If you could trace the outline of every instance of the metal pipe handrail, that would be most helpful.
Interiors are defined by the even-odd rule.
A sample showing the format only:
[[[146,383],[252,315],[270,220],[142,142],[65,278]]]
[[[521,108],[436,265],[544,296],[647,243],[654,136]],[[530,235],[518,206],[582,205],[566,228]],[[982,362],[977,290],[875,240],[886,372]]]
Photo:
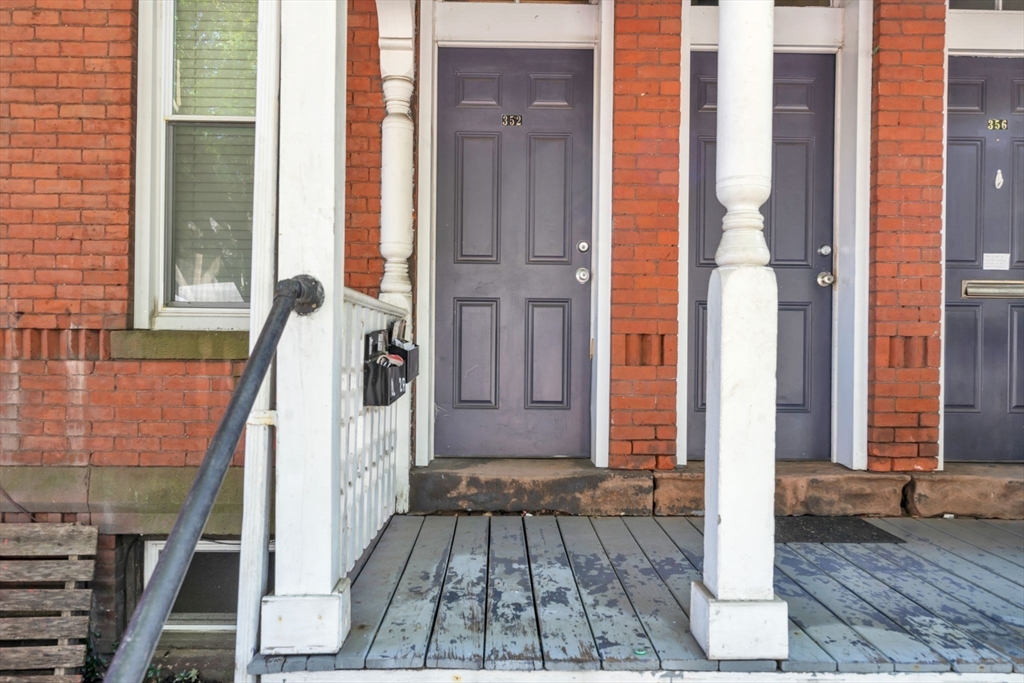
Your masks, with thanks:
[[[273,304],[223,416],[211,440],[209,447],[147,586],[131,619],[104,679],[106,683],[134,683],[143,681],[164,626],[174,604],[195,550],[230,465],[235,449],[290,315],[294,311],[302,316],[321,308],[324,300],[324,287],[314,278],[305,274],[278,282]]]

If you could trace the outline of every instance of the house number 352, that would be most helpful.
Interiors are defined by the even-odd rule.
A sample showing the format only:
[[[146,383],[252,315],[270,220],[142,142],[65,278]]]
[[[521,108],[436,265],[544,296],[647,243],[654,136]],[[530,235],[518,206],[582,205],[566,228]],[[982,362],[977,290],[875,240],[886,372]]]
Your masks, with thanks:
[[[522,126],[522,115],[502,115],[501,120],[503,126]]]
[[[987,130],[1008,130],[1008,119],[987,119]]]

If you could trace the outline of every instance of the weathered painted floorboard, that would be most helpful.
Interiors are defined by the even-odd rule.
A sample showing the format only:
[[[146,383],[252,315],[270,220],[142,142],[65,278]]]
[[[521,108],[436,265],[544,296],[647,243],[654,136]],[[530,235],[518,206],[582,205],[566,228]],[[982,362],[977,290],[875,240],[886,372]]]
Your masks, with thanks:
[[[656,521],[688,560],[696,569],[698,573],[702,571],[703,555],[704,550],[702,533],[689,522],[687,518],[677,517],[657,517]]]
[[[950,522],[954,522],[958,525],[994,539],[1006,545],[1013,547],[1024,556],[1024,537],[1023,537],[1009,528],[990,524],[989,520],[969,519],[963,518],[954,520],[945,520]]]
[[[980,520],[987,524],[1003,530],[1011,532],[1024,538],[1024,520]]]
[[[415,668],[424,666],[427,647],[433,624],[456,521],[454,517],[426,517],[403,574],[366,659],[366,668]]]
[[[1024,664],[1024,644],[1020,630],[991,620],[968,604],[937,588],[919,577],[913,576],[871,552],[870,547],[853,544],[829,544],[828,549],[841,556],[943,620],[997,650],[1016,664]]]
[[[592,522],[599,539],[634,609],[658,653],[662,668],[684,670],[713,670],[717,667],[707,660],[690,631],[688,618],[649,562],[621,519],[615,518],[594,518]]]
[[[545,668],[549,670],[571,671],[600,669],[600,658],[567,557],[556,520],[553,516],[528,517],[524,520],[538,622]]]
[[[630,603],[599,541],[588,517],[558,517],[558,523],[567,553],[599,651],[604,669],[634,670],[646,670],[659,668],[660,664],[654,649]]]
[[[786,545],[844,586],[915,637],[949,662],[955,671],[962,673],[1008,673],[1012,671],[1012,664],[974,637],[943,620],[840,556],[819,544],[799,543]]]
[[[909,541],[899,547],[893,546],[890,550],[904,549],[954,575],[959,577],[1018,606],[1024,606],[1024,588],[1013,582],[945,549],[913,536],[890,524],[890,520],[873,519],[868,521]]]
[[[953,536],[978,548],[1024,568],[1024,543],[1006,543],[990,534],[985,534],[968,524],[974,520],[940,520],[926,519],[919,522],[935,531]]]
[[[488,601],[486,615],[486,645],[484,667],[488,669],[529,671],[543,668],[540,644],[522,520],[519,516],[491,517],[491,537],[488,574]]]
[[[335,666],[340,669],[363,668],[366,656],[373,642],[411,553],[423,523],[423,517],[395,516],[389,523],[379,542],[364,565],[365,572],[361,572],[351,588],[351,630],[336,658]]]
[[[623,521],[662,580],[682,607],[685,613],[689,615],[690,609],[691,583],[702,579],[701,575],[690,561],[682,554],[663,529],[652,517],[626,517]]]
[[[488,537],[489,532],[488,517],[458,517],[458,520],[437,616],[426,659],[427,667],[442,668],[479,669],[483,667],[484,643],[484,625],[486,621]]]
[[[890,620],[875,607],[867,603],[792,550],[784,546],[776,546],[776,566],[784,573],[849,626],[858,632],[864,639],[894,662],[896,671],[949,671],[950,665],[943,658]]]
[[[937,530],[917,520],[893,518],[886,521],[908,537],[924,541],[967,560],[985,569],[1019,585],[1024,585],[1024,571],[1017,565],[943,531]]]

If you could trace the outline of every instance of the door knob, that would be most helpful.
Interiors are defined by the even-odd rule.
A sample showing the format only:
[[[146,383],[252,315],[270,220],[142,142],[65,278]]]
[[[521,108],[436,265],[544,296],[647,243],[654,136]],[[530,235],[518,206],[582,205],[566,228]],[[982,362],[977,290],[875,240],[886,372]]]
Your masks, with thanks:
[[[824,287],[828,287],[835,283],[835,277],[832,273],[828,272],[820,272],[817,277],[817,282],[819,286]]]
[[[590,280],[591,274],[588,268],[579,268],[576,272],[576,278],[579,283],[584,284]]]

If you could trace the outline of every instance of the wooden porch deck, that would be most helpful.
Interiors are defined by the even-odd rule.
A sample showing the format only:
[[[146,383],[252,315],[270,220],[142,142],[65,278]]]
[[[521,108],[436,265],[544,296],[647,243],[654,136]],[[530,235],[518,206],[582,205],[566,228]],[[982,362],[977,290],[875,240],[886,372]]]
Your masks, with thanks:
[[[775,588],[790,610],[790,659],[783,661],[708,661],[689,632],[690,582],[700,577],[703,519],[674,517],[601,518],[534,516],[395,516],[352,583],[352,632],[337,655],[257,657],[250,667],[251,674],[296,674],[300,680],[328,680],[327,672],[360,669],[441,669],[526,671],[653,670],[741,672],[917,672],[1008,673],[1024,671],[1024,521],[886,519],[869,521],[906,543],[790,543],[777,545]]]

